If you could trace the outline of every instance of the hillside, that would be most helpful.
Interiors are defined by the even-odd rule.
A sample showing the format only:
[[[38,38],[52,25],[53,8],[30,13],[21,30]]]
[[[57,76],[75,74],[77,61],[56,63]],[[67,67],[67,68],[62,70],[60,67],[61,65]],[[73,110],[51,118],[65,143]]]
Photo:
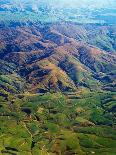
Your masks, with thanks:
[[[106,45],[108,47],[107,40],[100,39],[104,42],[101,49],[97,44],[92,45],[93,43],[89,34],[90,28],[86,29],[82,27],[72,24],[73,29],[69,29],[70,25],[66,24],[66,25],[61,24],[61,26],[51,24],[43,25],[43,27],[39,25],[25,26],[11,27],[9,28],[5,27],[1,28],[0,35],[1,44],[0,53],[0,58],[6,62],[3,66],[1,64],[1,74],[12,74],[12,72],[6,72],[11,69],[8,68],[5,72],[5,70],[11,63],[14,67],[13,72],[27,83],[29,83],[29,88],[27,87],[27,91],[36,92],[43,92],[54,91],[52,92],[61,91],[77,91],[78,87],[83,87],[87,88],[91,90],[110,90],[115,91],[115,87],[116,81],[115,82],[116,63],[115,44],[109,42],[109,47],[113,50],[109,51],[102,50],[102,47],[104,50]],[[107,31],[109,28],[107,26],[105,30],[103,26],[99,27],[98,35],[101,30]],[[89,43],[88,42],[87,36],[90,38]],[[106,38],[109,39],[107,35]],[[97,39],[95,38],[95,39],[97,43]],[[115,33],[115,30],[112,32]],[[95,35],[95,32],[92,33]]]

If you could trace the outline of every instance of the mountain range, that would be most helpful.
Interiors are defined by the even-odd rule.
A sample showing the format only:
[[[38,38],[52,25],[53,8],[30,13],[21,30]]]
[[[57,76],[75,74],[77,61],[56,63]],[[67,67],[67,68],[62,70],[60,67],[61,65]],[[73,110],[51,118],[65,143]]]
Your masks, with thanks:
[[[114,26],[93,26],[94,28],[93,32],[91,32],[91,26],[79,26],[75,24],[63,23],[59,26],[58,24],[37,25],[12,27],[9,28],[5,27],[1,28],[0,36],[1,44],[0,53],[1,63],[1,74],[6,74],[6,76],[10,75],[17,76],[30,85],[28,89],[33,92],[46,92],[51,90],[54,91],[76,91],[79,87],[83,87],[91,89],[108,90],[115,91],[116,81],[115,82],[116,76],[115,77],[116,69],[116,58],[115,35],[116,31]],[[7,65],[2,66],[3,62]],[[5,69],[9,66],[8,70]]]

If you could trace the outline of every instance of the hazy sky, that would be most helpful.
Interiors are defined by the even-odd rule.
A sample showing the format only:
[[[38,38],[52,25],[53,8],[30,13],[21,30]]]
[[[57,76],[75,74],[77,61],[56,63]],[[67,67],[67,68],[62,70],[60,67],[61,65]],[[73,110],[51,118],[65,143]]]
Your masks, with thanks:
[[[29,3],[29,2],[33,4],[34,4],[34,3],[39,5],[39,3],[45,3],[49,5],[59,6],[64,7],[88,7],[86,6],[91,7],[116,7],[116,0],[11,0],[9,1],[13,1],[13,3],[21,2],[22,3]]]
[[[40,17],[48,19],[46,17],[48,15],[50,20],[51,17],[51,20],[57,19],[68,20],[73,20],[78,21],[78,20],[83,18],[84,19],[88,17],[88,19],[92,19],[93,20],[94,15],[91,14],[96,11],[98,13],[102,15],[103,15],[102,11],[98,12],[95,10],[106,8],[107,11],[109,10],[110,11],[105,13],[109,16],[107,20],[110,20],[110,18],[115,21],[116,13],[116,12],[114,9],[114,8],[116,9],[116,0],[0,0],[0,5],[11,13],[11,11],[14,11],[13,13],[11,14],[14,16],[16,13],[16,20],[17,18],[17,14],[18,13],[13,10],[17,10],[22,12],[20,13],[27,12],[30,14],[25,18],[29,18],[32,17],[33,13],[37,13],[37,18],[35,19],[40,18],[40,19],[42,18]],[[107,17],[103,17],[103,19],[98,19],[95,20],[98,22],[101,20],[101,22],[103,22],[105,21]],[[2,16],[3,20],[6,16],[6,20],[8,17],[8,15],[4,16],[4,13],[2,12],[3,13]],[[43,9],[39,9],[42,7],[43,7]],[[28,14],[24,14],[25,16]],[[14,17],[10,17],[14,19]],[[110,10],[109,8],[111,8],[111,10]],[[34,14],[35,16],[36,18],[36,15]],[[42,17],[43,14],[44,17]],[[22,15],[21,18],[23,17]],[[46,7],[47,5],[47,9]],[[45,15],[46,12],[46,16]],[[39,14],[40,16],[38,16]],[[66,9],[67,8],[69,9]],[[83,9],[80,9],[81,8]],[[85,9],[86,8],[88,9]]]

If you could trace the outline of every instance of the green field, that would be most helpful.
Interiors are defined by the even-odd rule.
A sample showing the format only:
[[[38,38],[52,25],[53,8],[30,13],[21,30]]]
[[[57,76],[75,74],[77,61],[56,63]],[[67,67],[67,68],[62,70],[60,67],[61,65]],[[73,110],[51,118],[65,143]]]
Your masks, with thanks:
[[[116,133],[115,126],[116,122],[115,118],[116,114],[115,112],[116,104],[116,93],[106,92],[89,92],[81,89],[78,93],[67,93],[63,94],[59,93],[52,94],[48,93],[44,94],[31,94],[27,93],[14,96],[9,96],[6,98],[1,97],[0,100],[0,154],[10,155],[32,155],[30,154],[39,155],[77,155],[89,155],[93,154],[98,155],[115,155],[116,151]]]

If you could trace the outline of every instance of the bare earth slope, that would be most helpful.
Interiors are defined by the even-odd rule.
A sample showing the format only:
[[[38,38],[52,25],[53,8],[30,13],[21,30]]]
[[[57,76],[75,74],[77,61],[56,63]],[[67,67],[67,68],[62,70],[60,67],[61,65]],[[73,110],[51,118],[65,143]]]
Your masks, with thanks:
[[[0,33],[0,58],[7,63],[3,66],[1,66],[1,74],[7,74],[6,72],[2,73],[6,64],[10,63],[15,66],[13,71],[22,79],[30,85],[29,90],[32,92],[62,91],[74,91],[81,87],[89,88],[91,90],[98,90],[105,89],[115,91],[116,79],[115,75],[116,71],[116,56],[115,52],[111,51],[107,52],[101,49],[96,45],[89,44],[86,38],[86,33],[90,33],[89,28],[88,30],[81,26],[81,31],[77,25],[72,24],[72,28],[70,24],[58,26],[57,24],[52,25],[48,25],[40,26],[39,25],[11,27],[10,28],[6,27],[1,28]],[[104,30],[106,34],[106,29],[102,26],[99,30]],[[94,32],[91,32],[91,36],[95,36]],[[8,74],[12,74],[9,72]],[[92,39],[92,37],[89,38]]]

